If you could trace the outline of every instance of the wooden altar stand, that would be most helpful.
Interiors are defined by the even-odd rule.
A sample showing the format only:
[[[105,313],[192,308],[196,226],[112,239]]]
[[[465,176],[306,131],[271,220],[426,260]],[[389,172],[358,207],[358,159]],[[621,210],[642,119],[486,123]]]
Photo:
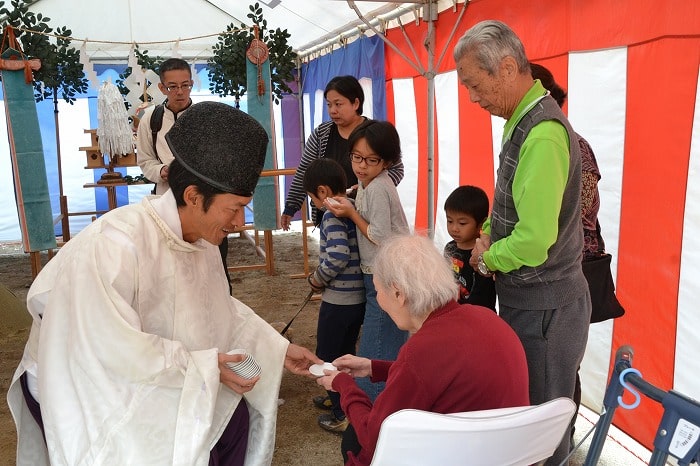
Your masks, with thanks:
[[[272,235],[272,230],[263,230],[263,239],[261,245],[260,234],[260,230],[256,230],[254,225],[249,225],[239,228],[234,232],[247,239],[255,247],[257,255],[263,258],[264,263],[258,264],[235,266],[226,266],[230,272],[264,269],[268,275],[274,275],[274,257]],[[302,205],[302,243],[303,265],[303,273],[295,274],[291,275],[291,278],[306,278],[310,272],[308,249],[308,235],[307,228],[315,224],[307,220],[308,212],[306,201]],[[295,168],[288,169],[263,170],[260,176],[286,176],[293,175],[297,172]],[[255,234],[250,234],[251,229]]]

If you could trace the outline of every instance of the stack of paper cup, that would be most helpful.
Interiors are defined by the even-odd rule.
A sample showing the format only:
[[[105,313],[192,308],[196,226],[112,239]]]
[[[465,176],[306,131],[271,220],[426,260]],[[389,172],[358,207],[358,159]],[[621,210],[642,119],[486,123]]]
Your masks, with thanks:
[[[252,355],[246,353],[245,350],[239,349],[235,349],[226,353],[230,355],[235,354],[242,354],[246,356],[241,362],[230,362],[226,363],[231,370],[241,377],[248,379],[258,376],[261,372],[261,367],[253,357]]]

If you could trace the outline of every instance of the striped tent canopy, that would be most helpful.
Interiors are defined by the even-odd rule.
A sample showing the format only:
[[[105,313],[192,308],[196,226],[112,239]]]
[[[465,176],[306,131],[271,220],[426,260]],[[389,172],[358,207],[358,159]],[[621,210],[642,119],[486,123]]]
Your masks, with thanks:
[[[634,364],[651,383],[700,399],[700,359],[692,353],[700,347],[700,314],[694,306],[700,299],[700,218],[694,208],[700,197],[700,105],[698,81],[700,62],[700,2],[635,0],[546,1],[474,0],[457,30],[457,39],[473,24],[486,19],[499,19],[510,25],[523,41],[529,58],[548,67],[569,95],[566,110],[575,129],[591,143],[602,172],[600,221],[608,250],[613,254],[618,296],[628,312],[622,319],[592,325],[582,375],[584,404],[599,410],[610,367],[610,359],[619,346],[630,343],[636,351]],[[447,241],[443,205],[446,196],[458,185],[475,184],[492,193],[504,120],[491,117],[477,105],[470,103],[468,93],[458,82],[453,59],[447,59],[435,78],[435,155],[436,242],[441,245]],[[418,230],[427,227],[427,115],[426,82],[392,50],[387,48],[385,68],[389,119],[395,122],[402,138],[407,177],[398,188]],[[634,411],[619,410],[614,423],[650,448],[662,408],[648,398]],[[456,40],[446,41],[459,13],[448,10],[439,15],[436,50],[452,49]],[[417,45],[426,36],[426,24],[406,26],[406,35]],[[391,29],[387,35],[405,54],[411,55],[400,31]]]

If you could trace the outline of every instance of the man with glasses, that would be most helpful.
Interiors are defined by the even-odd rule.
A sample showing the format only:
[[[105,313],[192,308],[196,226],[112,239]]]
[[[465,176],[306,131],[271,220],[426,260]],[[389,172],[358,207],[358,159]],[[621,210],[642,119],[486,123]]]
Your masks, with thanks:
[[[137,161],[145,177],[155,183],[154,194],[164,194],[169,188],[168,180],[169,166],[174,158],[165,138],[179,116],[193,104],[190,95],[193,83],[190,66],[186,61],[178,58],[171,58],[164,61],[159,68],[160,82],[158,86],[161,92],[167,97],[164,103],[154,107],[144,115],[138,126],[137,137]],[[227,263],[228,245],[228,238],[224,238],[219,247],[223,265],[229,284],[229,289],[232,293]]]
[[[160,111],[156,105],[143,116],[139,124],[137,134],[137,157],[138,163],[145,177],[156,184],[154,194],[163,194],[168,188],[168,168],[173,159],[173,155],[165,140],[165,136],[174,124],[180,114],[192,104],[190,94],[193,83],[189,64],[184,60],[177,58],[172,58],[163,62],[159,69],[160,82],[158,86],[161,92],[167,97]],[[159,118],[162,123],[155,133],[151,130],[151,118]]]

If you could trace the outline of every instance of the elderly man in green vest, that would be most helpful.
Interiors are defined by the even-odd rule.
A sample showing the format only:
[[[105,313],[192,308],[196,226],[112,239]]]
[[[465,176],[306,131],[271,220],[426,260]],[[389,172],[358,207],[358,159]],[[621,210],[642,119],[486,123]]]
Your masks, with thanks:
[[[580,212],[581,161],[576,135],[558,105],[538,80],[533,80],[523,44],[513,31],[503,22],[489,20],[478,23],[466,32],[454,48],[454,56],[460,81],[467,89],[471,100],[493,115],[506,119],[499,162],[492,212],[472,253],[472,266],[483,275],[495,275],[500,314],[514,329],[523,343],[528,361],[531,404],[537,404],[562,396],[573,398],[576,374],[586,346],[591,305],[580,257],[583,243]],[[560,464],[569,452],[569,433],[546,464]]]

